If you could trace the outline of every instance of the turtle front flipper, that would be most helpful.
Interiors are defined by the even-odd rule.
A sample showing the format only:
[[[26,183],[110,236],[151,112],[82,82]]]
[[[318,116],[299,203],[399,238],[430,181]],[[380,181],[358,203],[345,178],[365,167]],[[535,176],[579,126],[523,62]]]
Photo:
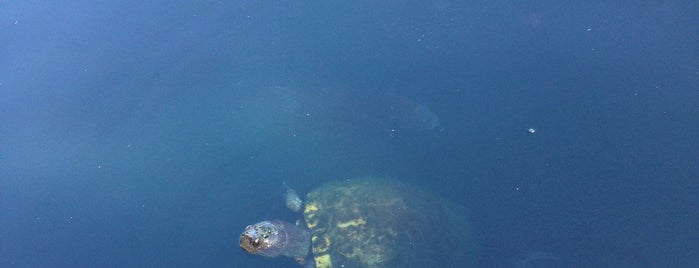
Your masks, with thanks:
[[[283,184],[284,190],[284,200],[287,207],[288,208],[294,212],[299,212],[303,205],[303,201],[300,198],[297,193],[284,182]]]

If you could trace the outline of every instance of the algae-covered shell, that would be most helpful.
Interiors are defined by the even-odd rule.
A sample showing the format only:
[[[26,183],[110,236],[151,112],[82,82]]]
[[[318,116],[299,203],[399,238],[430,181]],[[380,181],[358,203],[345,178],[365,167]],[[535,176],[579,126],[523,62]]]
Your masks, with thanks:
[[[433,265],[468,267],[474,262],[473,246],[464,210],[447,202],[443,199],[420,189],[392,179],[364,177],[336,182],[327,184],[314,190],[307,195],[304,216],[307,225],[313,234],[311,239],[313,260],[316,268],[361,267],[428,267]]]

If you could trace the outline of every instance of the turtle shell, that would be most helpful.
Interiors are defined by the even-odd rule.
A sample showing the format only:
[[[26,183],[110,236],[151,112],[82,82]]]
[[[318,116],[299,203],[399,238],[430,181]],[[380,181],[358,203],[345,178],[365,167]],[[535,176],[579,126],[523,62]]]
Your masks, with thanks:
[[[314,190],[307,195],[304,216],[307,226],[312,232],[312,250],[316,268],[347,267],[426,267],[430,265],[438,265],[467,267],[473,260],[472,246],[463,210],[449,204],[439,197],[392,179],[363,177],[336,182],[327,184]]]

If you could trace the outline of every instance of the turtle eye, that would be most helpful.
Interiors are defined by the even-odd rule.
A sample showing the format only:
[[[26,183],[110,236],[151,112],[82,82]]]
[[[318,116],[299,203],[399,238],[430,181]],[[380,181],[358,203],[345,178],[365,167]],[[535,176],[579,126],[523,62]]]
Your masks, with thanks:
[[[270,236],[268,234],[264,234],[263,233],[262,238],[266,239]]]

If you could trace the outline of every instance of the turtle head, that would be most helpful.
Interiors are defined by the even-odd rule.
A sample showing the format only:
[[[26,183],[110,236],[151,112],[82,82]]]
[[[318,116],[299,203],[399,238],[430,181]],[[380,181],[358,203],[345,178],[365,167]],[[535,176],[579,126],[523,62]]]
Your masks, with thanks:
[[[253,225],[248,225],[240,236],[240,247],[250,254],[260,255],[270,257],[280,256],[297,257],[305,257],[308,253],[311,243],[310,239],[311,235],[307,229],[287,222],[277,220],[261,221]]]
[[[266,255],[265,250],[275,247],[279,242],[279,229],[272,222],[264,221],[253,225],[248,225],[245,229],[240,238],[240,244],[243,249],[249,253],[254,254]]]

